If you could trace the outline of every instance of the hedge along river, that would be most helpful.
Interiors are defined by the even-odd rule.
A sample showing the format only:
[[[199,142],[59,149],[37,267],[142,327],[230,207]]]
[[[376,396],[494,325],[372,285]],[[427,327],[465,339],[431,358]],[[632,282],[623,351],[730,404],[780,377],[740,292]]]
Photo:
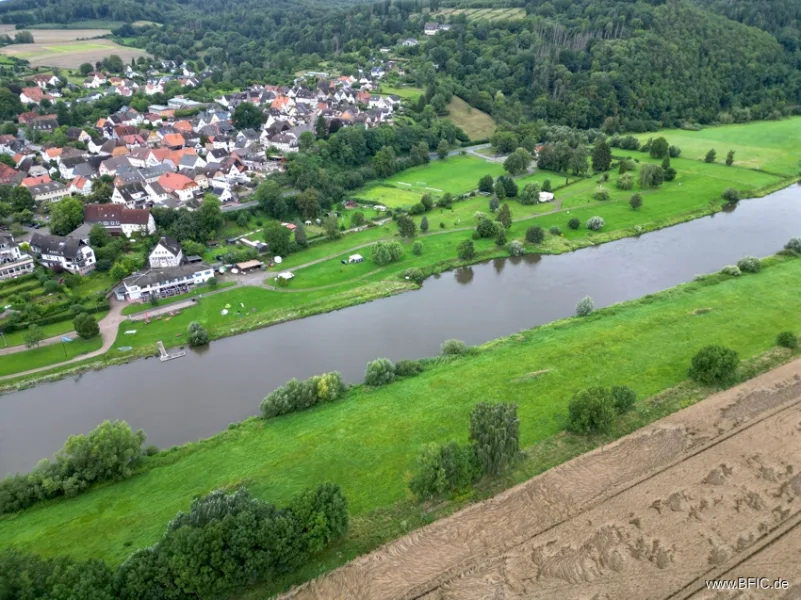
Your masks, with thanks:
[[[497,259],[428,279],[420,290],[215,341],[208,348],[165,363],[149,358],[0,396],[0,474],[29,471],[40,459],[58,450],[69,435],[89,431],[105,419],[123,419],[148,433],[148,442],[163,448],[210,436],[232,423],[258,413],[260,400],[273,389],[294,377],[301,379],[326,371],[340,370],[349,382],[361,382],[367,361],[381,356],[394,360],[436,355],[443,339],[458,338],[472,345],[572,315],[578,300],[589,294],[598,308],[633,299],[692,280],[696,275],[714,272],[744,256],[766,256],[777,252],[790,237],[801,236],[801,188],[793,186],[761,199],[741,202],[735,209],[640,236],[556,256],[527,255],[519,258]]]

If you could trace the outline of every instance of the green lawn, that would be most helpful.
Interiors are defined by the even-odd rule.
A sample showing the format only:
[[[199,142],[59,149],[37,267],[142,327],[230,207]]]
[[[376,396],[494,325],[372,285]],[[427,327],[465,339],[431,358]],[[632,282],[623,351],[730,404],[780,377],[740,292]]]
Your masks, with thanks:
[[[460,195],[477,188],[479,179],[483,176],[489,174],[495,177],[504,173],[502,165],[482,160],[473,156],[453,156],[445,160],[434,161],[427,165],[410,168],[391,177],[369,185],[354,193],[354,197],[376,203],[381,203],[392,208],[412,205],[418,203],[422,194],[429,193],[436,197],[448,192],[454,195]]]
[[[155,308],[160,308],[191,298],[206,294],[212,291],[210,287],[204,284],[204,285],[195,286],[191,291],[184,294],[173,296],[169,298],[160,300],[157,306],[153,307],[149,302],[145,303],[132,303],[122,309],[121,314],[125,315],[129,315]],[[236,285],[236,282],[230,281],[219,283],[215,289],[224,289]]]
[[[60,343],[11,354],[0,357],[0,377],[58,363],[98,349],[102,346],[102,339],[98,336],[90,340],[82,340],[78,338],[66,344]]]
[[[801,136],[801,116],[777,121],[763,121],[715,127],[707,127],[698,132],[679,129],[643,134],[637,136],[643,143],[650,138],[664,136],[670,144],[680,146],[683,157],[702,160],[710,149],[716,149],[718,163],[724,163],[728,150],[735,149],[735,165],[777,173],[794,177],[799,171],[798,140]]]
[[[74,330],[73,321],[69,319],[60,322],[42,326],[40,328],[44,335],[45,339],[70,332]],[[9,347],[25,344],[25,329],[4,335]],[[98,321],[107,315],[108,311],[102,311],[93,315]]]
[[[380,88],[380,94],[385,95],[396,95],[404,99],[415,101],[423,94],[423,90],[415,87],[397,87],[393,86],[383,85]]]
[[[130,480],[99,488],[81,496],[30,510],[3,520],[3,546],[14,545],[49,556],[64,554],[119,562],[135,549],[154,543],[178,510],[186,509],[192,498],[214,489],[246,483],[255,495],[280,504],[305,487],[323,480],[342,484],[352,515],[362,515],[408,498],[407,485],[419,446],[429,441],[466,440],[470,410],[477,400],[517,402],[519,409],[522,446],[530,446],[559,432],[564,427],[568,400],[574,391],[590,385],[629,385],[644,399],[684,381],[691,356],[704,345],[721,342],[747,358],[773,347],[777,333],[792,328],[801,307],[801,260],[775,261],[760,273],[731,279],[712,278],[600,311],[585,319],[574,318],[529,330],[510,338],[489,343],[475,356],[429,368],[422,375],[375,390],[355,388],[340,402],[264,422],[255,420],[205,441],[156,456],[148,470]],[[547,373],[534,379],[525,375],[539,370]]]

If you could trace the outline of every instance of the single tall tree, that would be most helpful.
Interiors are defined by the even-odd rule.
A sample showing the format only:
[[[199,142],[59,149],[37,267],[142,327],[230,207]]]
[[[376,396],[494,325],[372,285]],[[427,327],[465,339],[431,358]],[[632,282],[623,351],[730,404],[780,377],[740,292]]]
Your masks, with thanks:
[[[514,461],[520,456],[519,439],[519,423],[516,404],[494,404],[481,402],[477,404],[471,412],[470,437],[480,471],[486,475],[499,475]]]
[[[509,229],[512,224],[512,215],[508,203],[504,203],[501,207],[498,213],[496,220],[502,224],[504,228]]]
[[[609,170],[612,159],[611,149],[607,143],[605,138],[600,138],[595,144],[592,154],[592,167],[594,172],[603,172]]]

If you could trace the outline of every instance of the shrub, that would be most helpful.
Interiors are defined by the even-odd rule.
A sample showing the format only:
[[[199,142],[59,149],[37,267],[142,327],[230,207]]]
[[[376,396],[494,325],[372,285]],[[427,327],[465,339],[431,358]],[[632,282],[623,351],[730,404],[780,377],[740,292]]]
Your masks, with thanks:
[[[539,244],[543,242],[545,237],[545,233],[543,228],[539,226],[531,226],[526,231],[526,240],[530,243],[535,244]]]
[[[761,269],[761,264],[758,258],[749,256],[741,259],[737,262],[737,265],[742,272],[749,273],[758,273]]]
[[[777,345],[785,348],[794,349],[798,348],[798,340],[796,336],[793,332],[788,331],[784,331],[779,334],[776,341]]]
[[[619,174],[623,175],[623,174],[635,171],[636,169],[636,164],[631,158],[627,158],[620,161],[618,169]]]
[[[458,244],[457,249],[457,256],[462,260],[472,260],[475,256],[475,249],[472,240],[464,240]]]
[[[593,312],[594,308],[594,304],[592,298],[588,296],[586,296],[577,303],[576,308],[576,315],[582,317],[588,316]]]
[[[633,210],[638,210],[642,205],[642,196],[638,193],[636,193],[631,196],[629,202],[630,205]]]
[[[472,449],[467,446],[462,446],[453,441],[440,445],[432,443],[422,448],[417,460],[417,471],[409,483],[409,488],[418,498],[425,499],[437,496],[443,496],[455,490],[466,487],[472,482],[475,472]]]
[[[721,271],[722,274],[735,277],[739,277],[741,274],[741,269],[736,265],[728,265],[723,267]]]
[[[633,176],[629,173],[624,173],[619,176],[616,182],[616,188],[623,190],[631,190],[634,184],[634,180]]]
[[[198,321],[194,321],[189,324],[187,331],[187,338],[189,345],[193,347],[205,345],[209,342],[209,333]]]
[[[702,349],[693,357],[689,371],[689,376],[697,382],[708,385],[722,385],[732,381],[740,359],[735,351],[719,345],[712,345]]]
[[[415,241],[412,247],[412,252],[413,254],[418,256],[422,254],[423,244],[419,241]]]
[[[542,191],[547,192],[552,192],[552,185],[551,180],[547,179],[543,181],[542,187]]]
[[[669,148],[669,155],[671,158],[675,158],[679,157],[681,153],[681,149],[678,146],[672,145]]]
[[[441,354],[445,356],[459,356],[467,354],[468,348],[464,341],[456,339],[448,339],[441,344]]]
[[[787,241],[784,247],[785,249],[793,251],[797,253],[801,253],[801,237],[794,237]]]
[[[81,313],[76,315],[73,321],[75,330],[82,339],[89,339],[98,335],[100,331],[98,324],[94,317],[87,313]]]
[[[519,420],[517,416],[517,405],[508,403],[495,404],[481,402],[476,404],[471,413],[470,428],[470,439],[473,444],[473,449],[477,466],[480,472],[485,475],[498,475],[520,456],[519,441]]]
[[[515,240],[510,243],[508,248],[510,255],[515,256],[521,256],[524,252],[524,248],[523,244],[519,241]]]
[[[723,199],[730,204],[736,204],[740,199],[740,194],[738,190],[734,188],[730,187],[725,189],[722,195]]]
[[[669,182],[674,180],[675,179],[677,175],[677,171],[672,167],[668,167],[664,169],[664,181],[665,181]]]
[[[319,403],[336,401],[342,396],[346,388],[340,372],[330,372],[301,381],[293,379],[275,390],[263,400],[260,407],[263,418],[269,418],[309,408]]]
[[[707,152],[707,153],[704,160],[706,163],[711,163],[715,162],[716,158],[716,152],[713,148]]]
[[[611,388],[611,394],[616,412],[619,414],[623,414],[632,408],[636,401],[636,392],[627,386],[615,386]]]
[[[419,285],[425,280],[425,274],[421,269],[417,268],[411,268],[403,271],[402,278],[410,280]]]
[[[506,232],[504,228],[500,227],[497,231],[495,238],[495,244],[500,247],[506,246],[507,241]]]
[[[389,359],[379,358],[368,363],[365,375],[364,382],[367,386],[377,387],[388,384],[394,381],[395,377],[395,367]]]
[[[610,391],[601,387],[592,387],[576,393],[569,401],[568,430],[576,434],[607,433],[614,422],[616,413],[615,400]]]
[[[479,221],[476,231],[480,238],[491,238],[495,236],[497,232],[495,223],[488,219],[484,218]]]
[[[391,262],[399,260],[403,255],[403,249],[400,243],[396,241],[377,241],[371,248],[371,258],[374,263],[379,266],[385,266]]]
[[[550,227],[549,231],[552,235],[556,235],[557,236],[561,235],[561,229],[557,226],[553,225],[555,226]]]
[[[417,360],[400,360],[395,365],[395,375],[401,377],[415,376],[424,370],[423,364]]]
[[[594,199],[601,201],[609,201],[610,197],[609,191],[605,188],[599,185],[596,189],[593,195]]]
[[[579,229],[580,225],[580,221],[578,218],[574,217],[568,221],[568,227],[573,230],[575,230]]]
[[[218,285],[218,281],[215,277],[211,277],[206,283],[207,283],[208,287],[212,290],[216,289]]]
[[[587,220],[586,224],[586,228],[593,231],[597,231],[601,229],[605,224],[605,222],[603,218],[599,216],[594,216]]]

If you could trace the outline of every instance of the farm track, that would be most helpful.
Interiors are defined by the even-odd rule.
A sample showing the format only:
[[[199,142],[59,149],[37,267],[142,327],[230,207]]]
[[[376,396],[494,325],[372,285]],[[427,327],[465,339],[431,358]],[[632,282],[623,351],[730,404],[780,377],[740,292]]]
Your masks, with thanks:
[[[751,591],[739,596],[706,590],[705,580],[751,576],[788,579],[792,587],[801,583],[797,567],[801,553],[801,454],[798,450],[801,430],[801,360],[797,360],[731,390],[725,391],[604,447],[570,461],[499,495],[409,535],[281,597],[285,600],[321,600],[347,597],[356,600],[547,599],[699,599],[775,597],[785,600],[800,598],[801,586],[782,592]]]

